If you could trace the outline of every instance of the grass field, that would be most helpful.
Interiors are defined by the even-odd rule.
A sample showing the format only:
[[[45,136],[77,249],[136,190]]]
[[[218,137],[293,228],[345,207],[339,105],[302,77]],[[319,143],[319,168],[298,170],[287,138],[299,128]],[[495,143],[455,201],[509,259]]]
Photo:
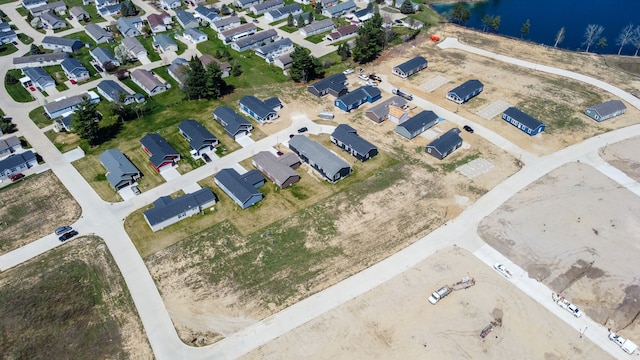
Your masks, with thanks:
[[[6,76],[4,83],[6,90],[13,100],[24,103],[27,102],[36,101],[29,92],[29,90],[25,89],[19,81],[15,84],[9,85],[6,81]],[[7,75],[12,75],[16,79],[21,79],[22,75],[21,71],[17,69],[8,70]]]
[[[8,43],[0,46],[0,56],[6,56],[14,53],[18,51],[18,50],[12,43]]]
[[[69,88],[63,83],[68,80],[65,74],[60,65],[55,65],[53,66],[49,66],[43,67],[47,72],[55,81],[56,89],[61,92]]]

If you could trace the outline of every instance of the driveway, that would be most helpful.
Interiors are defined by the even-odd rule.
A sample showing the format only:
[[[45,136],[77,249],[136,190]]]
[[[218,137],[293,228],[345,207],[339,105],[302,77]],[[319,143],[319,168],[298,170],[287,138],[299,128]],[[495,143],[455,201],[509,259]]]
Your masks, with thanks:
[[[250,146],[250,145],[255,143],[255,141],[249,136],[242,136],[238,138],[236,138],[236,142],[242,146],[243,147]]]
[[[160,172],[160,174],[166,181],[170,181],[177,178],[181,176],[181,175],[175,167],[171,167],[173,168],[168,168]]]

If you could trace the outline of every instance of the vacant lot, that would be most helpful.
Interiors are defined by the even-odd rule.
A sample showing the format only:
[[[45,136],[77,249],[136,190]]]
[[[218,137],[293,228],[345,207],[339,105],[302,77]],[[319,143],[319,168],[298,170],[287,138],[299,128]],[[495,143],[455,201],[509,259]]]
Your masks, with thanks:
[[[153,355],[123,279],[101,239],[93,237],[81,237],[24,264],[0,274],[0,344],[3,359],[152,359]]]
[[[0,253],[5,253],[51,233],[59,226],[72,223],[80,217],[81,210],[79,206],[52,172],[48,171],[34,175],[0,190]]]

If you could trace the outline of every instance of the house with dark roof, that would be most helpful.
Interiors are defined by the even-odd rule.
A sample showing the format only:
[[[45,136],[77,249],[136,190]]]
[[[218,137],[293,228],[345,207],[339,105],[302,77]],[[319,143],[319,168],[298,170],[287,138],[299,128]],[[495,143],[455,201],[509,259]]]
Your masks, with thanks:
[[[55,52],[53,53],[47,53],[43,54],[31,55],[20,57],[14,57],[12,61],[15,68],[20,69],[26,67],[40,67],[47,66],[60,65],[65,59],[69,57],[69,53],[59,52]]]
[[[111,102],[121,102],[124,104],[132,104],[135,100],[133,96],[119,85],[116,81],[112,80],[102,80],[97,86],[98,93],[106,99]]]
[[[183,195],[174,199],[169,196],[163,196],[154,201],[154,207],[143,212],[144,217],[153,232],[159,231],[169,226],[192,216],[203,213],[206,209],[211,207],[216,204],[217,198],[211,189],[205,187],[196,191],[196,192]]]
[[[274,58],[273,62],[273,66],[274,65],[284,70],[292,66],[292,59],[290,55],[291,54],[285,54]]]
[[[167,90],[167,84],[160,81],[154,74],[147,70],[138,68],[131,72],[130,76],[132,80],[146,92],[151,96],[153,96],[163,92]]]
[[[330,136],[331,142],[335,144],[343,150],[349,153],[359,160],[363,162],[372,158],[378,154],[378,150],[377,147],[359,136],[356,130],[352,127],[346,124],[339,124]]]
[[[179,58],[174,59],[171,64],[167,67],[167,71],[170,76],[176,80],[181,87],[183,87],[188,75],[188,71],[189,61],[183,58],[177,57]]]
[[[196,29],[188,28],[186,29],[185,29],[183,33],[183,37],[190,42],[194,44],[197,44],[208,40],[208,35],[205,33]]]
[[[302,36],[306,38],[306,37],[317,34],[330,31],[334,29],[335,25],[332,19],[322,19],[324,20],[315,21],[308,25],[303,27],[299,31]]]
[[[165,170],[175,167],[180,159],[180,155],[163,137],[156,133],[149,133],[139,140],[144,151],[150,156],[149,160],[154,170],[159,173]]]
[[[17,41],[18,39],[17,35],[13,29],[12,29],[10,24],[6,22],[2,22],[4,23],[0,23],[0,44],[7,44],[14,41]]]
[[[372,18],[374,14],[374,12],[373,8],[367,7],[365,8],[354,11],[352,16],[347,16],[348,19],[353,23],[362,23]]]
[[[200,24],[199,22],[192,13],[186,11],[179,9],[181,10],[176,10],[176,18],[178,22],[182,27],[183,29],[192,28],[197,28]]]
[[[590,107],[585,110],[585,114],[597,122],[601,122],[617,116],[621,115],[625,113],[627,108],[622,101],[618,100],[610,100],[600,104]]]
[[[510,107],[504,111],[502,115],[502,119],[516,127],[528,135],[533,136],[539,133],[544,131],[546,127],[542,122],[528,114],[520,110],[515,107]]]
[[[30,9],[45,5],[48,2],[45,0],[22,0],[21,4],[26,10],[30,10]]]
[[[88,2],[95,2],[96,8],[100,16],[116,15],[120,14],[121,7],[120,0],[83,0],[84,5],[88,4]],[[84,4],[86,1],[87,4]]]
[[[215,9],[203,6],[197,6],[194,10],[194,16],[199,20],[202,25],[208,25],[220,18],[220,17]]]
[[[371,120],[376,123],[381,123],[387,119],[390,112],[390,106],[394,106],[401,108],[406,107],[406,99],[396,95],[366,110],[365,116]]]
[[[96,44],[113,42],[114,38],[112,33],[108,32],[98,25],[93,23],[89,23],[84,26],[84,29],[88,36],[96,42]]]
[[[323,8],[322,15],[326,16],[330,18],[334,18],[349,14],[357,10],[354,0],[349,0],[330,7]]]
[[[107,180],[113,189],[117,191],[128,186],[135,184],[141,176],[140,171],[135,166],[120,150],[114,149],[108,149],[99,156],[99,161],[107,171],[106,176]]]
[[[143,25],[143,21],[140,17],[136,16],[137,17],[119,17],[116,23],[118,29],[124,37],[133,37],[141,35],[140,31]]]
[[[253,128],[250,122],[229,107],[225,106],[220,106],[213,111],[213,116],[214,120],[222,125],[228,135],[235,140],[245,136],[249,136]]]
[[[270,63],[277,57],[283,54],[291,52],[294,50],[294,45],[292,41],[288,38],[284,38],[264,45],[259,47],[255,50],[256,55],[266,60]]]
[[[178,126],[179,133],[189,142],[192,157],[196,158],[200,158],[203,153],[212,152],[219,143],[218,139],[208,130],[198,122],[192,119],[187,119],[180,123]]]
[[[178,47],[176,43],[172,38],[172,37],[165,33],[161,33],[153,35],[153,40],[152,44],[155,49],[160,52],[177,51]]]
[[[43,108],[46,114],[50,119],[54,119],[58,117],[67,115],[72,113],[76,111],[85,100],[89,100],[89,102],[95,104],[100,102],[99,95],[92,91],[90,91],[85,93],[59,99],[56,101],[50,102],[44,105]]]
[[[68,58],[62,61],[61,66],[66,76],[71,80],[78,82],[86,80],[90,78],[89,72],[79,61],[74,58]]]
[[[403,63],[392,68],[392,73],[402,78],[406,78],[422,70],[427,68],[428,62],[424,57],[420,56],[416,56],[416,57]]]
[[[264,16],[269,23],[285,19],[287,19],[290,14],[296,17],[301,14],[303,11],[300,5],[295,3],[280,7],[270,11],[266,12]]]
[[[446,157],[452,153],[457,149],[462,146],[463,141],[460,136],[461,130],[457,128],[452,128],[428,144],[425,149],[426,153],[430,154],[440,160],[444,159]]]
[[[173,21],[171,17],[168,13],[163,13],[157,14],[151,14],[147,17],[147,21],[149,25],[150,30],[154,33],[158,33],[162,32],[167,31],[169,26],[171,25]]]
[[[243,9],[248,8],[253,5],[257,5],[257,4],[261,3],[261,0],[235,0],[234,3],[236,6]]]
[[[338,156],[320,144],[302,135],[295,135],[289,139],[288,145],[290,149],[298,155],[301,160],[317,171],[328,180],[333,183],[349,175],[352,170],[350,165]]]
[[[72,114],[69,114],[69,115],[59,118],[54,121],[54,131],[57,132],[71,132],[72,130]]]
[[[69,13],[78,21],[86,21],[90,19],[91,17],[89,13],[83,8],[79,6],[74,6],[69,9]]]
[[[0,159],[6,158],[8,156],[22,149],[21,142],[17,136],[13,135],[5,138],[0,139]]]
[[[254,96],[248,95],[240,99],[239,104],[240,110],[260,123],[265,124],[279,118],[277,111],[283,107],[278,98],[271,98],[264,101],[260,100]]]
[[[241,25],[241,22],[238,16],[230,16],[228,17],[216,20],[211,23],[210,22],[210,27],[219,33],[227,30]]]
[[[223,41],[224,44],[229,44],[239,39],[252,35],[257,31],[257,27],[252,23],[248,23],[227,29],[218,33],[218,38]]]
[[[288,187],[296,183],[300,180],[300,175],[293,169],[300,165],[300,160],[294,152],[288,152],[280,156],[276,156],[272,152],[266,151],[261,151],[252,158],[252,165],[281,189]]]
[[[321,97],[327,94],[330,94],[336,97],[340,97],[348,92],[347,83],[347,77],[342,73],[338,73],[318,81],[312,84],[307,87],[308,92],[318,97]]]
[[[250,6],[246,13],[251,13],[255,15],[263,14],[269,11],[275,10],[284,6],[285,5],[283,0],[267,0],[267,1],[257,4]]]
[[[483,90],[483,84],[478,80],[469,80],[450,91],[446,93],[446,98],[458,104],[461,104],[480,94]]]
[[[414,138],[430,128],[436,125],[441,119],[437,114],[432,111],[427,110],[423,110],[423,111],[401,123],[396,127],[396,133],[410,140]]]
[[[345,25],[341,26],[336,30],[327,35],[325,38],[332,43],[348,39],[357,36],[358,29],[358,25]]]
[[[334,101],[334,105],[339,108],[346,112],[357,109],[361,105],[367,102],[372,103],[380,99],[381,97],[381,93],[379,89],[375,87],[366,85],[358,88],[353,91],[343,95],[339,97]]]
[[[257,203],[263,199],[263,195],[257,188],[265,184],[265,179],[259,171],[255,170],[251,170],[246,173],[241,175],[234,169],[230,168],[226,168],[219,171],[214,177],[215,182],[231,199],[243,209],[245,209]]]
[[[25,67],[20,70],[28,78],[32,85],[41,91],[46,91],[50,88],[55,87],[55,82],[47,72],[41,67]]]
[[[231,44],[231,48],[239,52],[241,52],[258,47],[259,46],[264,43],[270,42],[278,38],[276,30],[272,29],[268,29],[246,37],[237,40]]]
[[[25,171],[34,166],[37,165],[37,160],[35,154],[30,150],[24,152],[10,155],[2,160],[0,160],[0,180],[4,180],[13,174]]]
[[[93,48],[89,52],[91,56],[100,66],[105,67],[107,64],[111,64],[116,67],[120,66],[120,62],[116,59],[114,55],[109,49],[100,47]]]
[[[45,36],[42,41],[42,48],[55,51],[60,51],[69,53],[74,52],[78,50],[84,46],[81,40],[75,39],[70,39],[61,37],[51,36]]]
[[[66,22],[56,15],[52,13],[48,12],[47,12],[40,14],[40,18],[42,25],[43,29],[52,29],[52,30],[65,28],[67,26]]]
[[[37,7],[32,8],[28,11],[35,17],[41,16],[45,14],[56,14],[61,15],[66,13],[67,7],[64,1],[56,1],[54,2],[49,2]]]
[[[138,59],[147,55],[147,51],[138,39],[134,37],[126,37],[122,39],[121,43],[127,51],[127,54],[130,59]],[[154,35],[157,36],[166,35],[164,34]]]

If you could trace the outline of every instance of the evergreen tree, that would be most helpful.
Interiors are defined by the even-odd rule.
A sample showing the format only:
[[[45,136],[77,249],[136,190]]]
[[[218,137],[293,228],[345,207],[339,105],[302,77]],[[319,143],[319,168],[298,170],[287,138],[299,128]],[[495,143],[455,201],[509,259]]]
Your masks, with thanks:
[[[214,60],[205,67],[206,83],[205,81],[206,94],[205,94],[208,99],[217,99],[224,95],[227,86],[225,82],[222,78],[222,73],[218,65]]]
[[[313,12],[309,12],[308,17],[308,24],[311,24],[315,19],[315,17]]]
[[[229,8],[227,4],[223,4],[220,9],[221,14],[224,15],[229,15],[231,14],[231,10]]]
[[[412,14],[415,12],[412,2],[409,0],[404,0],[401,6],[400,11],[403,14]]]
[[[498,15],[493,17],[490,23],[490,27],[492,28],[494,32],[498,32],[499,27],[501,22],[501,16]]]
[[[382,17],[376,12],[372,18],[358,29],[358,36],[356,39],[355,45],[352,52],[354,60],[362,64],[372,61],[378,57],[382,51],[385,43],[384,33],[382,27]]]
[[[287,26],[292,27],[294,26],[294,17],[292,13],[289,13],[288,17],[287,18]]]
[[[32,43],[30,47],[30,51],[31,55],[35,55],[42,54],[43,52],[36,44]]]
[[[305,83],[316,78],[322,77],[324,75],[324,71],[320,62],[317,58],[313,57],[308,50],[300,46],[296,46],[295,49],[291,55],[292,62],[290,71],[291,77],[295,82],[303,81]]]
[[[231,75],[232,75],[235,77],[237,77],[241,75],[242,73],[242,69],[240,63],[236,60],[235,59],[232,65]]]
[[[321,14],[323,10],[322,2],[320,1],[316,1],[315,6],[315,13],[317,14]]]
[[[189,62],[187,72],[187,77],[185,81],[184,88],[186,94],[189,99],[200,99],[204,97],[206,90],[206,72],[204,67],[200,61],[197,57],[193,56]]]
[[[523,38],[529,33],[530,29],[530,19],[527,19],[525,23],[522,26],[520,31],[521,35],[521,38]]]
[[[342,61],[346,61],[351,55],[351,50],[348,44],[347,43],[343,43],[339,45],[337,50],[337,54],[341,57]]]
[[[73,114],[71,119],[72,121],[72,127],[79,137],[89,142],[90,146],[93,146],[97,144],[99,137],[99,122],[101,117],[97,109],[97,104],[91,103],[86,98],[79,106],[77,110]]]
[[[304,27],[305,25],[304,19],[302,15],[300,14],[297,19],[298,28],[299,27]]]

